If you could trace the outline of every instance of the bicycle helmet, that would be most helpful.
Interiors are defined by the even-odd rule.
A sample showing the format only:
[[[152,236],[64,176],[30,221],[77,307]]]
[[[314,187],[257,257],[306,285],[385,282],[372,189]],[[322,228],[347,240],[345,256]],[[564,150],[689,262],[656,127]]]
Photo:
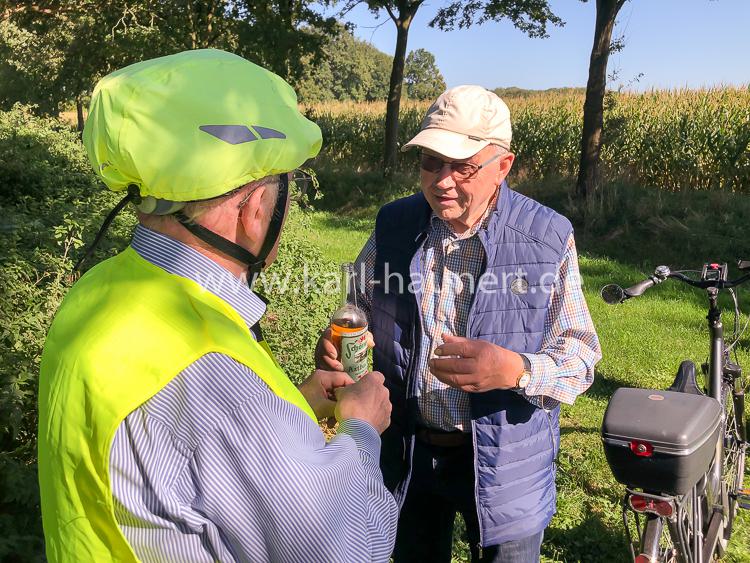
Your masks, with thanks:
[[[194,235],[225,254],[248,264],[250,286],[263,267],[283,224],[288,184],[286,174],[317,154],[322,144],[320,128],[300,114],[294,90],[280,77],[234,54],[214,49],[205,49],[185,52],[136,63],[103,77],[94,90],[82,137],[89,159],[96,173],[111,190],[129,192],[107,218],[91,247],[76,265],[76,270],[94,248],[116,214],[130,201],[145,213],[172,214]],[[258,256],[187,218],[180,211],[186,202],[206,200],[221,196],[252,181],[279,174],[280,191],[266,239]]]

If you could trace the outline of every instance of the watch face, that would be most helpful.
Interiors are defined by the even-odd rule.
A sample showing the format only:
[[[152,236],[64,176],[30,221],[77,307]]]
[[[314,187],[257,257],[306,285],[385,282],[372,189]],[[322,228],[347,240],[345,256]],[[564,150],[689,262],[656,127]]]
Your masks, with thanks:
[[[523,389],[527,386],[530,381],[531,377],[529,373],[523,373],[520,377],[518,381],[518,387]]]

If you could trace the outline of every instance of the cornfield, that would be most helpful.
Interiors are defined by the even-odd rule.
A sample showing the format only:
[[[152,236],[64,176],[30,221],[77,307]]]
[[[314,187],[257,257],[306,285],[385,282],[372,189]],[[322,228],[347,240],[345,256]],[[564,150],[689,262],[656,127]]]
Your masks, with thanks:
[[[611,92],[606,95],[602,155],[602,170],[606,180],[624,179],[639,184],[673,191],[694,189],[750,192],[750,90],[746,88],[722,88],[703,90],[654,91],[640,94]],[[540,178],[551,175],[571,176],[576,173],[579,159],[583,101],[583,95],[568,93],[554,93],[506,100],[511,110],[513,125],[513,151],[517,154],[516,171],[526,176]],[[307,115],[322,127],[324,139],[322,157],[328,163],[354,166],[360,169],[375,169],[381,162],[385,103],[338,103],[305,107]],[[399,142],[403,144],[416,133],[428,104],[411,102],[401,108]],[[406,158],[403,166],[413,166],[413,159]]]

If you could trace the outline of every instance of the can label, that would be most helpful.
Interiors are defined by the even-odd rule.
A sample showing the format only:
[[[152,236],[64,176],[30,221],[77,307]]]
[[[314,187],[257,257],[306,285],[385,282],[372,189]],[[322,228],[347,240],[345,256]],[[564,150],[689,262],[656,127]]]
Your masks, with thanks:
[[[355,382],[362,378],[368,371],[368,356],[367,333],[367,327],[363,327],[361,330],[354,332],[341,334],[341,361],[345,371]]]

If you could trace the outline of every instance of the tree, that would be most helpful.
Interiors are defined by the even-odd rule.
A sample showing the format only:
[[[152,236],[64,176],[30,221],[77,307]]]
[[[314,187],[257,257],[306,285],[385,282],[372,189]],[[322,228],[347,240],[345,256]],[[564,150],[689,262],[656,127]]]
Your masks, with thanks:
[[[457,25],[462,28],[492,20],[508,19],[519,29],[532,37],[545,37],[547,24],[562,25],[562,21],[552,13],[548,5],[548,0],[472,0],[470,1],[455,1],[440,9],[428,25],[444,30],[449,30]],[[425,0],[348,0],[342,13],[344,13],[363,1],[375,15],[384,9],[397,28],[397,34],[386,111],[384,154],[384,174],[389,177],[397,163],[397,154],[398,122],[409,29],[414,17]]]
[[[575,192],[576,198],[585,198],[597,192],[599,181],[599,169],[603,122],[603,111],[607,72],[608,57],[613,48],[611,37],[617,15],[626,0],[596,0],[596,18],[593,47],[591,52],[584,108],[580,163]]]
[[[446,88],[446,83],[436,64],[434,55],[425,49],[418,49],[409,53],[405,63],[405,80],[407,91],[407,96],[412,99],[423,100],[428,100],[433,99],[440,95]]]
[[[334,33],[336,22],[332,17],[327,18],[311,8],[312,0],[267,0],[261,3],[242,0],[0,0],[0,54],[7,54],[0,66],[0,79],[16,79],[14,83],[30,87],[0,88],[0,102],[7,104],[41,98],[40,111],[56,113],[62,104],[76,101],[79,130],[83,125],[83,102],[99,79],[113,70],[143,59],[170,54],[187,49],[214,47],[234,52],[258,63],[289,80],[301,74],[303,58],[308,55],[319,58],[327,36]],[[43,69],[43,80],[39,80],[39,68]]]
[[[390,56],[383,53],[367,42],[356,39],[345,26],[340,26],[339,33],[324,45],[320,63],[315,65],[310,55],[304,60],[304,69],[300,78],[293,84],[301,102],[316,102],[330,100],[341,100],[364,101],[385,100],[388,92],[388,79],[392,61]]]
[[[318,64],[322,58],[324,44],[338,33],[338,23],[334,17],[325,17],[310,6],[316,4],[324,6],[329,4],[329,0],[314,3],[310,0],[266,0],[262,2],[242,0],[228,3],[237,6],[238,17],[243,22],[238,35],[239,46],[236,52],[274,72],[289,81],[293,82],[300,77],[304,69],[303,61],[307,56],[311,57],[312,64]]]
[[[153,18],[148,17],[145,3],[131,5],[123,0],[108,2],[60,0],[53,2],[35,2],[31,1],[5,2],[0,7],[0,18],[3,28],[9,32],[1,35],[2,48],[20,63],[13,65],[12,74],[23,83],[28,83],[30,88],[14,92],[15,100],[6,93],[4,102],[44,100],[39,109],[46,113],[57,113],[63,103],[76,101],[79,131],[83,126],[83,98],[89,94],[94,83],[103,75],[117,67],[139,60],[154,50],[159,43]],[[27,49],[19,49],[18,42],[10,39],[24,38]],[[45,68],[43,79],[38,81],[37,67]]]

